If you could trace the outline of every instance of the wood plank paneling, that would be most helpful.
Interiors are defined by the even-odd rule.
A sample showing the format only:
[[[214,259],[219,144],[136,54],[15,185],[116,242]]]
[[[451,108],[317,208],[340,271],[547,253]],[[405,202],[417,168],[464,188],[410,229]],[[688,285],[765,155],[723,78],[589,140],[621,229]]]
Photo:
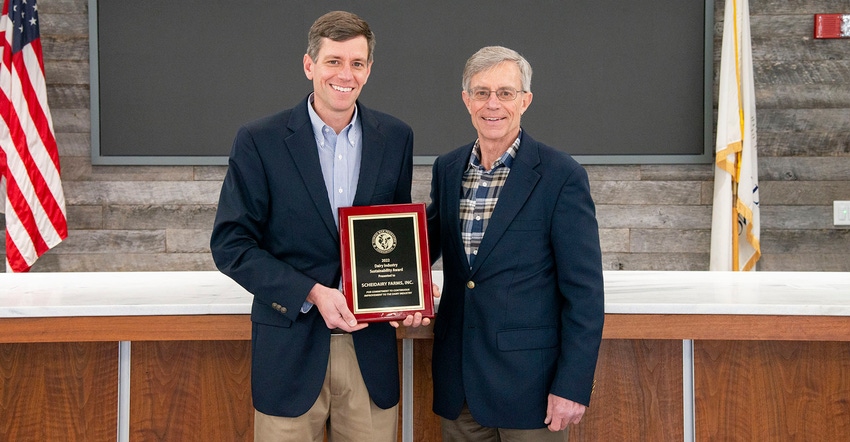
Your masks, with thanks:
[[[581,424],[573,429],[573,440],[621,440],[623,435],[640,434],[644,440],[682,440],[682,339],[694,339],[698,408],[700,440],[753,440],[743,428],[754,424],[758,435],[777,435],[772,440],[794,440],[802,435],[817,435],[813,440],[844,440],[848,435],[850,384],[850,328],[847,317],[608,314],[590,410]],[[250,325],[248,315],[204,315],[195,317],[79,318],[3,318],[0,341],[131,340],[131,428],[134,440],[250,440],[253,415],[250,400]],[[113,440],[117,415],[117,345],[114,341],[75,343],[26,343],[0,344],[0,416],[13,418],[0,420],[0,440]],[[399,332],[399,337],[414,338],[414,440],[439,440],[439,420],[431,411],[431,327]],[[45,416],[56,416],[57,425],[44,428]],[[107,439],[97,435],[105,424],[110,430]],[[772,401],[767,414],[754,409]],[[751,413],[734,420],[742,406]],[[37,431],[45,432],[44,437],[28,438]]]
[[[796,316],[708,314],[704,315],[650,314],[606,314],[603,339],[657,339],[728,340],[787,340],[810,341],[850,341],[850,317],[842,316]]]
[[[659,181],[650,182],[646,181],[635,182],[625,181],[596,181],[592,188],[592,194],[595,201],[599,204],[624,204],[647,205],[699,205],[700,182],[673,181],[669,182]]]
[[[591,401],[591,405],[580,424],[571,429],[570,441],[623,440],[623,435],[638,434],[642,436],[640,440],[663,441],[681,441],[683,437],[682,368],[682,344],[680,340],[606,340],[602,343],[596,375],[596,384]],[[434,342],[430,339],[414,339],[414,346],[414,441],[440,441],[440,419],[432,411],[432,395],[431,352]]]
[[[768,250],[780,254],[814,254],[821,253],[827,255],[844,255],[844,260],[848,260],[847,254],[850,249],[850,229],[826,229],[822,230],[781,231],[777,230],[764,230],[761,234],[761,242],[763,250]]]
[[[116,436],[118,391],[118,343],[20,343],[0,344],[0,441],[84,441],[89,442],[114,441]]]
[[[772,181],[796,181],[800,180],[811,181],[850,181],[850,157],[795,158],[779,157],[764,157],[759,159],[759,174],[762,179],[766,178]]]
[[[0,318],[0,343],[72,342],[123,341],[151,341],[212,340],[218,341],[241,340],[249,341],[251,337],[251,324],[249,314],[243,315],[202,315],[188,316],[174,315],[154,316],[44,317]]]
[[[694,345],[695,374],[696,440],[794,440],[833,441],[850,440],[850,362],[850,342],[697,341]]]
[[[250,341],[173,341],[169,342],[135,342],[131,343],[130,406],[130,440],[199,442],[218,441],[253,441],[253,412],[250,383]]]
[[[632,440],[653,441],[683,441],[683,413],[682,342],[673,340],[603,340],[600,350],[600,357],[595,378],[596,382],[590,405],[581,423],[571,429],[570,441],[608,441],[625,440],[626,435],[632,435]]]
[[[121,205],[119,206],[108,206],[103,214],[105,225],[111,229],[157,229],[166,226],[171,229],[205,229],[210,230],[203,236],[208,236],[211,231],[208,227],[212,225],[215,215],[216,207],[212,205],[159,205],[155,206],[139,205]]]
[[[801,182],[776,181],[767,182],[760,186],[760,193],[763,203],[776,206],[817,205],[832,206],[832,201],[850,196],[850,181],[809,181]]]
[[[828,272],[838,272],[847,271],[847,253],[845,249],[844,253],[837,254],[809,253],[772,254],[763,258],[759,263],[759,269],[763,271],[776,271],[793,267],[799,271]]]
[[[441,441],[440,419],[433,411],[433,402],[431,360],[433,345],[433,339],[413,339],[414,353],[413,390],[413,413],[414,421],[412,441]],[[400,406],[398,440],[402,441],[402,426],[403,408]],[[399,354],[402,354],[402,342],[399,340]],[[400,373],[402,371],[400,360]]]
[[[603,270],[658,270],[698,271],[708,269],[709,255],[708,251],[699,251],[694,253],[671,253],[667,252],[659,253],[603,253]]]

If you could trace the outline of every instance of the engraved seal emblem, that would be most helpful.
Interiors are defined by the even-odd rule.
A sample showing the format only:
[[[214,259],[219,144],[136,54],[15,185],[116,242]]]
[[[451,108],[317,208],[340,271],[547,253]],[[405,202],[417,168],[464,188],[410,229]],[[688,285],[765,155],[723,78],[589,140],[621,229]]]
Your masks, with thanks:
[[[376,231],[372,238],[372,246],[378,253],[387,254],[393,251],[397,244],[396,237],[392,231],[384,229]]]

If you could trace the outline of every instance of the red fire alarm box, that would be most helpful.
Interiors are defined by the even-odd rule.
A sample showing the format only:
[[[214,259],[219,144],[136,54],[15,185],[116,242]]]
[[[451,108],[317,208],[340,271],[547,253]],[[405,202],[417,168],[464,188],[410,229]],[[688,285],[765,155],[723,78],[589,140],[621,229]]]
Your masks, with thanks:
[[[850,38],[850,14],[815,14],[814,25],[814,39],[820,39]]]

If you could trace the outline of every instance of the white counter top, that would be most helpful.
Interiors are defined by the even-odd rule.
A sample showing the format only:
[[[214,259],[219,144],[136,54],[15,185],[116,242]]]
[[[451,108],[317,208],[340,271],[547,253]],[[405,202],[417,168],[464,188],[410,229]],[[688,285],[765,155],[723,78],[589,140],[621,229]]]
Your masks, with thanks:
[[[218,272],[92,272],[0,274],[0,317],[118,316],[175,315],[234,314],[250,314],[252,295],[228,277]]]
[[[31,317],[249,314],[253,296],[220,272],[100,272],[96,273],[54,273],[0,274],[0,318]],[[605,271],[606,313],[629,314],[698,314],[850,316],[850,273],[816,272],[755,272],[749,273],[723,272]],[[443,278],[441,272],[435,272],[434,279],[439,284]]]
[[[617,271],[605,273],[606,313],[641,314],[719,314],[752,315],[850,316],[850,273],[826,272],[675,272],[653,271]]]

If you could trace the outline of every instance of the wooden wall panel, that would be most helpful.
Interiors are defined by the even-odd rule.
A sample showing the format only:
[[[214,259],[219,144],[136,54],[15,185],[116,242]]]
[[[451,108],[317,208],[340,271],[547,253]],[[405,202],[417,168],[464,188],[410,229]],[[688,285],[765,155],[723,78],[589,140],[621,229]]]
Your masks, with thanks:
[[[250,398],[250,341],[185,342],[133,342],[131,362],[131,440],[166,441],[253,440],[253,408]],[[432,411],[431,356],[432,340],[416,339],[414,343],[414,441],[440,441],[439,419]],[[402,440],[402,411],[399,407],[398,440]],[[403,345],[399,340],[399,355]]]
[[[850,342],[745,341],[696,341],[694,345],[696,405],[696,440],[808,440],[829,441],[850,440]]]
[[[199,442],[218,441],[253,441],[253,412],[250,387],[250,341],[173,341],[169,342],[132,342],[131,347],[131,379],[130,432],[131,440]]]
[[[432,339],[413,339],[414,350],[413,396],[414,406],[413,414],[414,418],[413,441],[441,441],[440,419],[433,411],[433,380],[431,367],[433,343]],[[399,427],[399,442],[401,439],[401,421]]]
[[[581,423],[571,430],[570,442],[624,440],[624,435],[632,435],[633,440],[658,441],[683,441],[682,363],[682,340],[603,340],[596,375],[596,386],[587,412]]]
[[[0,344],[0,441],[114,441],[116,436],[118,392],[118,343],[48,343]]]

